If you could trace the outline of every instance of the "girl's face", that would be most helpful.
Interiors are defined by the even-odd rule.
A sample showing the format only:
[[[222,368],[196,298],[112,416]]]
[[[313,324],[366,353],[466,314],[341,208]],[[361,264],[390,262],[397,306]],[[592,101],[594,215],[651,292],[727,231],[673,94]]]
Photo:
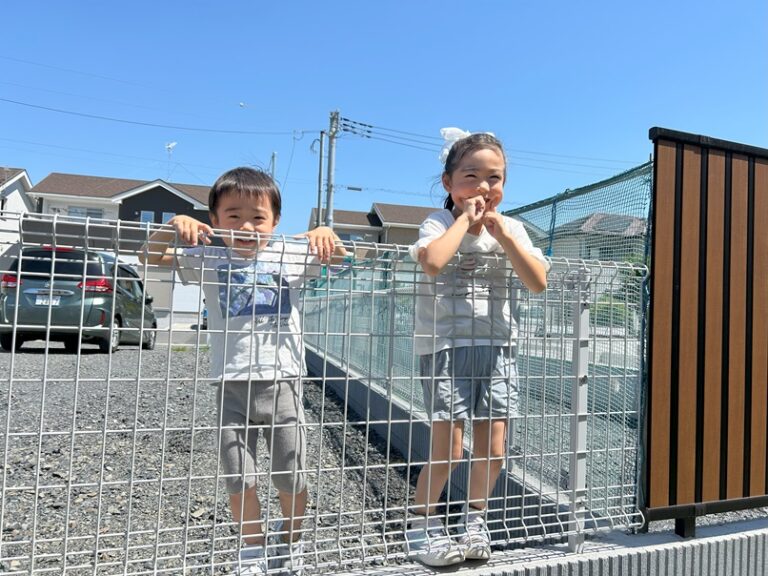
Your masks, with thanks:
[[[462,158],[451,174],[444,174],[442,178],[443,184],[458,209],[463,211],[465,202],[480,195],[485,201],[485,211],[494,211],[503,199],[503,192],[505,161],[501,152],[493,148],[483,148],[467,154]]]

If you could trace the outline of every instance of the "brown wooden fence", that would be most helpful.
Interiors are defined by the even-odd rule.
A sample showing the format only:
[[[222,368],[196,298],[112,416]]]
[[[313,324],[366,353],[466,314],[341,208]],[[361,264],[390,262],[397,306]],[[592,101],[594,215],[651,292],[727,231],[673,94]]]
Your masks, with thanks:
[[[644,506],[648,521],[674,518],[679,535],[693,535],[696,515],[768,505],[768,222],[768,150],[655,127],[649,132],[655,148],[652,220],[651,297],[648,331],[648,392],[646,398]]]

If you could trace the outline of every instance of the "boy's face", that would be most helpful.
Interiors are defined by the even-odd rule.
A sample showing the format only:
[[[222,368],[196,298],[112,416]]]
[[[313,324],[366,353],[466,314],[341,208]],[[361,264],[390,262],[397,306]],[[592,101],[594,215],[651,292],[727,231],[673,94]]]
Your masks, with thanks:
[[[265,195],[253,197],[231,193],[223,195],[220,199],[215,213],[210,214],[212,224],[216,228],[235,231],[234,234],[222,234],[222,238],[225,244],[235,249],[238,254],[245,257],[253,257],[257,250],[264,248],[269,240],[268,236],[272,234],[277,226],[280,218],[275,218],[269,198]]]

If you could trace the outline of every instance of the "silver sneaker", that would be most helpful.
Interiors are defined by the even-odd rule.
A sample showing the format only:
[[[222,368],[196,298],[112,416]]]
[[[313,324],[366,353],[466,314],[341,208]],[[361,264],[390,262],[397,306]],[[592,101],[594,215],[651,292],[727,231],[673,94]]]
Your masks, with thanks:
[[[484,511],[473,510],[466,513],[466,519],[463,532],[458,539],[459,545],[463,548],[466,559],[485,560],[490,559],[491,553],[491,537],[487,525]]]
[[[462,550],[449,536],[443,523],[439,518],[414,517],[411,521],[411,527],[406,533],[406,542],[408,555],[414,559],[430,567],[442,567],[464,562],[465,556]]]
[[[283,530],[283,521],[278,521],[275,525],[273,530],[274,536],[273,544],[270,548],[269,558],[269,566],[270,570],[276,570],[276,574],[295,576],[302,576],[304,568],[304,542],[300,540],[290,543],[283,542],[280,534]]]
[[[237,572],[235,572],[236,576],[263,576],[267,574],[268,568],[268,564],[264,554],[264,548],[260,545],[255,546],[250,546],[242,548],[240,552]]]

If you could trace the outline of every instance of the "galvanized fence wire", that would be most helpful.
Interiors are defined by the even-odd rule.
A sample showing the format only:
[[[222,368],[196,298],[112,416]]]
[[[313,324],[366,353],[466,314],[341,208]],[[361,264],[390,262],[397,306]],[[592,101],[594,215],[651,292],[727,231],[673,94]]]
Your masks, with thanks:
[[[641,364],[640,291],[647,270],[643,266],[593,261],[553,259],[548,289],[538,296],[527,292],[512,278],[517,293],[518,365],[520,384],[519,414],[511,416],[506,469],[531,496],[492,496],[506,502],[504,532],[509,540],[532,538],[538,534],[567,533],[569,522],[551,506],[568,500],[570,483],[571,388],[574,377],[573,354],[573,309],[578,297],[573,277],[586,277],[581,296],[588,303],[592,318],[588,331],[589,362],[585,368],[589,383],[587,414],[587,474],[588,526],[629,527],[639,523],[635,496],[638,410]],[[389,254],[377,254],[368,262],[361,262],[316,288],[305,300],[305,327],[308,345],[350,377],[393,402],[401,404],[410,416],[407,421],[390,420],[387,425],[413,424],[413,420],[425,418],[417,358],[413,352],[414,313],[417,283],[421,281],[415,264],[393,248]],[[536,502],[535,512],[529,516],[527,499]],[[386,337],[387,346],[373,346],[379,337]],[[313,337],[314,328],[324,326],[324,332]],[[515,522],[523,525],[509,528]]]
[[[229,428],[256,439],[256,468],[244,475],[255,482],[267,536],[280,538],[279,522],[287,519],[271,483],[280,455],[267,448],[263,436],[299,426],[307,441],[304,469],[309,503],[300,520],[307,573],[333,573],[349,566],[409,562],[404,544],[406,521],[412,516],[414,478],[429,460],[430,429],[426,421],[417,355],[413,352],[415,296],[422,277],[402,246],[350,244],[350,252],[368,256],[318,269],[308,257],[296,261],[301,333],[285,323],[246,325],[227,315],[219,324],[201,287],[210,279],[200,258],[200,282],[182,286],[178,261],[163,269],[138,258],[154,225],[29,215],[15,221],[19,239],[0,255],[3,276],[0,300],[0,333],[6,353],[0,354],[0,451],[0,567],[8,574],[223,574],[235,571],[243,533],[257,524],[236,521],[225,486],[228,475],[220,462],[222,438]],[[636,477],[640,353],[639,308],[635,298],[646,272],[642,266],[558,259],[552,261],[547,291],[530,295],[512,275],[508,281],[517,301],[519,396],[517,411],[510,414],[502,478],[487,500],[489,525],[497,547],[637,524]],[[214,339],[236,340],[244,334],[249,340],[301,336],[307,348],[308,371],[302,382],[305,422],[276,424],[268,419],[244,427],[220,425],[217,380],[208,374],[220,346]],[[586,410],[573,410],[574,311],[585,301],[589,312]],[[289,293],[273,289],[289,276],[283,267],[268,278],[252,275],[241,281],[213,279],[213,291],[229,302],[240,287],[270,288],[279,310]],[[443,511],[452,530],[460,528],[468,484],[466,452],[446,491]],[[583,448],[572,442],[572,424],[579,418],[586,424]],[[580,460],[585,465],[583,487],[570,479]],[[130,294],[141,303],[131,314],[125,301]],[[322,276],[311,281],[301,270]],[[246,305],[253,319],[261,313]],[[68,305],[72,317],[60,314]]]

